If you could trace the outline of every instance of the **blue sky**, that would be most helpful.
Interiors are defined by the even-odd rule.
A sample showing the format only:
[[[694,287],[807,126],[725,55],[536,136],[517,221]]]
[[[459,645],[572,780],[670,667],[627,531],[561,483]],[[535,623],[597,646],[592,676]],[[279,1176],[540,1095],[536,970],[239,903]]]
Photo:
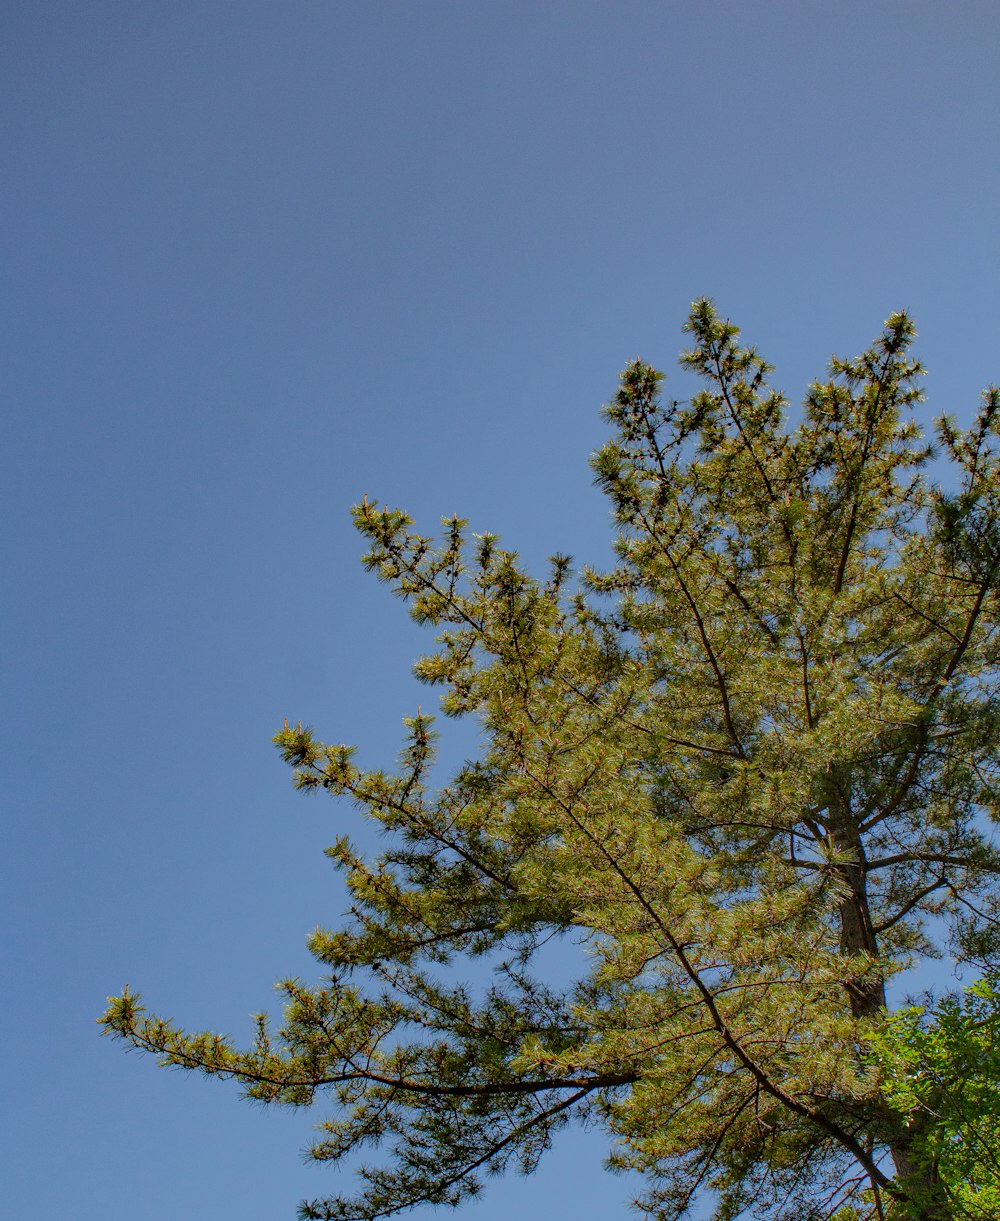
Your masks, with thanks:
[[[597,411],[635,354],[672,371],[690,299],[710,294],[778,366],[777,380],[794,401],[833,353],[860,349],[894,308],[914,312],[929,373],[927,418],[945,408],[967,417],[985,383],[1000,378],[996,282],[1000,249],[1000,9],[993,1],[502,2],[7,0],[2,54],[5,472],[2,702],[6,807],[4,1044],[6,1199],[12,1217],[43,1213],[90,1221],[126,1210],[151,1221],[191,1216],[260,1221],[293,1217],[297,1200],[334,1189],[330,1170],[301,1163],[311,1117],[249,1108],[226,1087],[164,1073],[98,1039],[93,1019],[126,980],[178,1020],[244,1035],[279,976],[312,972],[303,937],[317,923],[334,924],[344,901],[321,849],[353,821],[347,808],[295,796],[268,739],[286,716],[361,747],[362,761],[387,762],[422,692],[408,670],[425,643],[398,603],[361,570],[347,507],[364,494],[407,507],[423,525],[458,511],[538,564],[555,549],[600,562],[608,548],[607,516],[585,464],[604,432]],[[568,1135],[536,1180],[497,1183],[470,1217],[623,1216],[630,1184],[602,1172],[600,1138]],[[461,725],[444,738],[453,759],[471,746]]]

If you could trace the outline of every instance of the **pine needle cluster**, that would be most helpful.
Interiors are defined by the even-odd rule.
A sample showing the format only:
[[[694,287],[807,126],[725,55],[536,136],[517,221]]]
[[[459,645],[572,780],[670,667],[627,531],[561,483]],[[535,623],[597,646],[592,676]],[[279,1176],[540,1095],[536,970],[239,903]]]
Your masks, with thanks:
[[[941,418],[933,451],[913,417],[923,369],[910,353],[915,327],[905,314],[893,314],[872,346],[810,387],[798,423],[770,382],[771,368],[704,299],[692,307],[683,362],[704,388],[685,403],[662,398],[660,372],[634,361],[605,413],[614,433],[591,462],[614,513],[617,561],[610,571],[574,570],[562,555],[539,581],[495,538],[448,519],[439,542],[416,531],[408,515],[365,501],[353,510],[370,569],[438,636],[415,672],[439,691],[445,715],[478,717],[485,747],[443,787],[431,781],[436,735],[430,715],[408,718],[402,754],[392,770],[360,769],[350,746],[324,744],[306,727],[286,725],[274,738],[299,787],[347,798],[387,833],[385,851],[366,860],[344,836],[328,852],[343,872],[351,907],[341,928],[315,931],[309,946],[327,973],[319,985],[286,980],[284,1017],[276,1027],[262,1015],[250,1049],[149,1016],[132,993],[111,1000],[106,1030],[172,1065],[237,1080],[253,1100],[302,1107],[322,1097],[330,1108],[311,1156],[335,1163],[366,1148],[380,1157],[361,1168],[357,1192],[301,1205],[301,1218],[373,1221],[421,1203],[455,1204],[479,1194],[488,1175],[534,1169],[560,1127],[575,1118],[607,1129],[611,1169],[640,1171],[649,1187],[637,1205],[651,1217],[672,1221],[709,1198],[716,1218],[944,1220],[965,1215],[989,1168],[979,1155],[974,1197],[943,1133],[939,1094],[900,1087],[899,1063],[933,1065],[916,1019],[889,1015],[886,985],[897,973],[946,952],[991,974],[1000,956],[1000,855],[990,837],[997,810],[1000,637],[1000,391],[989,389],[970,429]],[[575,980],[557,987],[545,974],[544,945],[563,933],[581,947]],[[951,467],[945,486],[929,477],[932,453]],[[454,982],[476,961],[489,986]]]

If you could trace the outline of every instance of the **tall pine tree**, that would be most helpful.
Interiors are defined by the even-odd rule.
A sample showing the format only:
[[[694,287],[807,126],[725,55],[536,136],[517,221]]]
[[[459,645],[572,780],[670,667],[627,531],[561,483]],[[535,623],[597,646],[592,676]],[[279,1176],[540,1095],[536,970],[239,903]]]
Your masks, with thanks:
[[[323,744],[299,725],[275,737],[299,788],[347,796],[388,832],[386,851],[369,862],[343,837],[329,851],[345,872],[351,911],[342,929],[315,932],[310,947],[328,973],[316,987],[289,979],[280,1028],[263,1018],[249,1050],[211,1034],[189,1034],[146,1012],[132,993],[111,1000],[106,1030],[172,1064],[238,1080],[251,1099],[288,1105],[333,1102],[312,1157],[334,1162],[365,1146],[383,1150],[382,1163],[362,1169],[359,1194],[302,1204],[301,1218],[379,1218],[422,1202],[456,1203],[479,1192],[483,1174],[534,1167],[561,1125],[583,1116],[609,1132],[611,1167],[641,1171],[649,1187],[639,1205],[655,1218],[679,1218],[707,1194],[718,1218],[950,1218],[965,1215],[954,1174],[941,1173],[941,1122],[932,1108],[908,1105],[886,1081],[894,1063],[886,987],[895,975],[943,951],[993,972],[1000,952],[1000,857],[988,834],[997,810],[1000,625],[1000,391],[989,390],[970,429],[939,420],[937,455],[951,464],[943,487],[929,477],[930,450],[912,416],[922,367],[908,354],[915,331],[907,315],[892,315],[873,346],[810,388],[797,425],[768,379],[772,370],[706,300],[692,306],[683,361],[705,388],[683,404],[660,398],[661,373],[638,361],[628,366],[606,414],[614,434],[592,461],[617,523],[617,566],[572,582],[570,560],[555,556],[547,580],[533,580],[497,541],[450,519],[439,543],[415,532],[409,516],[365,502],[354,510],[372,571],[406,599],[413,618],[438,630],[436,650],[416,664],[419,678],[441,688],[444,714],[479,718],[486,746],[442,788],[430,782],[435,733],[428,715],[408,719],[406,745],[394,771],[361,770],[348,746]],[[567,932],[578,942],[576,980],[556,988],[538,958],[552,935]],[[489,985],[455,982],[475,959]]]

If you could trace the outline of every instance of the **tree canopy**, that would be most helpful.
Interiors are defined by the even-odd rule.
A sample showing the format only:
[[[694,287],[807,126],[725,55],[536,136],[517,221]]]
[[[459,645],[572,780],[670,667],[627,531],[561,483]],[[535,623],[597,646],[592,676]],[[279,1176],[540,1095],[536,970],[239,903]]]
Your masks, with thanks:
[[[396,767],[361,769],[352,750],[287,724],[274,738],[301,789],[345,796],[387,833],[384,852],[365,860],[345,835],[328,851],[345,875],[350,907],[342,927],[314,932],[309,947],[327,972],[319,984],[285,980],[283,1020],[259,1017],[257,1038],[246,1050],[215,1034],[190,1034],[147,1012],[133,993],[113,998],[103,1020],[107,1031],[173,1065],[237,1080],[251,1099],[300,1107],[322,1097],[332,1105],[311,1156],[334,1163],[366,1148],[382,1157],[361,1169],[357,1193],[302,1204],[301,1218],[376,1219],[424,1202],[454,1204],[478,1194],[486,1175],[534,1168],[561,1126],[578,1117],[608,1131],[610,1168],[641,1172],[647,1185],[638,1208],[667,1221],[709,1201],[715,1218],[955,1218],[996,1199],[996,1110],[985,1087],[951,1091],[947,1067],[980,1048],[972,1078],[987,1083],[995,1071],[967,1001],[945,999],[890,1015],[886,987],[905,970],[946,954],[990,979],[1000,963],[1000,854],[990,838],[997,807],[1000,622],[1000,391],[988,389],[969,428],[941,416],[932,447],[913,417],[923,370],[910,353],[915,328],[906,314],[893,314],[872,346],[853,359],[836,359],[796,413],[770,384],[771,368],[706,299],[692,305],[682,363],[704,387],[685,402],[662,397],[660,372],[635,360],[605,412],[613,433],[591,462],[614,515],[617,561],[609,571],[575,570],[561,554],[535,579],[493,534],[472,535],[463,519],[446,520],[439,540],[418,533],[408,515],[365,501],[353,510],[370,569],[406,601],[412,618],[437,630],[435,649],[416,663],[417,676],[440,689],[444,715],[477,717],[485,745],[442,786],[434,779],[434,718],[414,715]],[[562,935],[575,978],[557,985],[546,965],[546,944]]]
[[[882,1093],[898,1115],[905,1115],[907,1124],[929,1126],[927,1155],[945,1185],[956,1215],[976,1221],[994,1221],[1000,1214],[1000,989],[996,977],[979,981],[962,997],[947,994],[935,1006],[917,1005],[903,1007],[869,1032],[868,1037],[881,1071]]]

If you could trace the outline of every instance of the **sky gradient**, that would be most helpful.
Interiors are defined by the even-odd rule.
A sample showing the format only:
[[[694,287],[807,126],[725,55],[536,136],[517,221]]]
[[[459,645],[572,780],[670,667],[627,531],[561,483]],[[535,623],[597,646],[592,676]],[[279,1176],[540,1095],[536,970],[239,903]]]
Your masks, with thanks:
[[[245,1035],[282,975],[316,976],[303,941],[314,924],[334,925],[345,901],[321,848],[358,822],[348,807],[296,795],[269,739],[284,717],[312,724],[323,739],[359,743],[362,763],[390,762],[401,738],[400,718],[434,699],[409,674],[427,641],[385,589],[362,571],[347,509],[363,495],[407,508],[428,531],[453,512],[498,533],[536,569],[557,549],[599,564],[609,553],[608,515],[586,467],[620,368],[636,354],[668,371],[667,394],[690,392],[675,363],[691,298],[709,294],[777,367],[776,381],[795,403],[834,353],[854,354],[899,307],[914,313],[928,370],[926,420],[946,409],[968,419],[986,382],[1000,380],[998,269],[1000,262],[1000,9],[994,1],[872,0],[671,3],[223,0],[7,0],[2,55],[4,492],[3,701],[5,824],[4,1159],[8,1214],[98,1221],[126,1210],[146,1221],[292,1219],[298,1199],[334,1191],[333,1172],[301,1163],[313,1116],[246,1107],[230,1087],[168,1074],[98,1038],[94,1019],[125,982],[182,1023]],[[630,1184],[602,1172],[600,1134],[567,1135],[537,1178],[495,1183],[470,1219],[625,1216]],[[445,725],[444,751],[452,762],[475,748],[474,727]]]

